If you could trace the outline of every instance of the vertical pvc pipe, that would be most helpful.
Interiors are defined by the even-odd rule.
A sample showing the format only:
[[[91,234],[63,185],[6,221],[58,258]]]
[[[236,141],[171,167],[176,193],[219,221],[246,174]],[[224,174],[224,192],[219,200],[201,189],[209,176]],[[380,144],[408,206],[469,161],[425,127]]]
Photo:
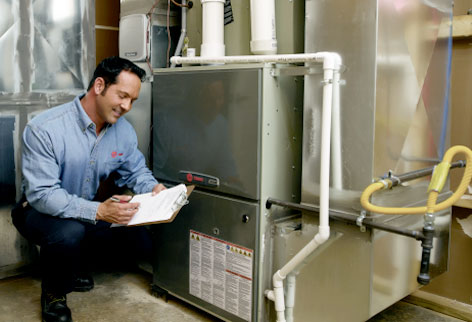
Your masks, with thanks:
[[[324,69],[324,80],[325,84],[323,88],[323,93],[321,133],[321,148],[320,159],[321,157],[320,166],[321,169],[320,174],[320,212],[319,221],[320,233],[323,227],[329,227],[329,203],[330,169],[330,155],[331,133],[331,120],[333,89],[333,84],[331,83],[333,79],[333,69]]]
[[[295,294],[296,282],[296,278],[295,274],[292,273],[287,276],[287,288],[286,295],[285,310],[285,314],[286,322],[292,322],[294,321],[293,314],[295,302]]]
[[[275,19],[275,0],[250,0],[251,26],[251,37],[252,39],[250,43],[252,54],[277,54],[276,26]]]
[[[224,8],[225,0],[201,0],[202,6],[202,34],[201,57],[218,57],[225,56],[224,33]]]
[[[273,283],[273,290],[266,290],[264,293],[266,297],[274,301],[277,318],[277,322],[285,322],[285,306],[283,286],[283,282],[286,277],[315,250],[329,239],[330,235],[329,216],[329,187],[330,169],[331,120],[333,104],[333,95],[337,93],[337,89],[333,89],[333,79],[336,77],[339,81],[338,73],[342,62],[341,58],[337,53],[317,53],[322,57],[324,74],[323,83],[322,116],[320,181],[320,209],[319,228],[318,232],[311,241],[307,244],[285,264],[282,268],[275,272],[272,279]],[[287,299],[290,306],[289,313],[292,313],[292,298]],[[294,287],[293,283],[290,287]],[[290,292],[295,290],[293,288]]]
[[[340,100],[340,75],[339,71],[335,71],[333,78],[333,96],[332,119],[332,138],[331,142],[332,148],[332,156],[331,160],[332,164],[332,187],[338,190],[342,190],[343,187],[342,182],[342,162],[341,135],[341,131]]]

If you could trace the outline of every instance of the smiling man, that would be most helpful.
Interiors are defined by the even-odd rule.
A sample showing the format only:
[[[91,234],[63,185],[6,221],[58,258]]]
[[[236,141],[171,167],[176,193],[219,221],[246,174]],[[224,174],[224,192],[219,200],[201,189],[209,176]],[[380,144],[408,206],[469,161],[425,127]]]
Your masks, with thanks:
[[[131,110],[133,102],[137,99],[145,72],[128,60],[117,57],[105,58],[97,67],[86,93],[77,97],[72,101],[41,113],[28,123],[23,134],[22,166],[24,198],[12,212],[13,223],[24,237],[40,246],[40,262],[42,277],[42,290],[41,301],[43,322],[72,321],[71,312],[66,303],[66,294],[72,291],[87,291],[93,289],[93,279],[85,272],[95,258],[100,258],[100,251],[104,254],[116,253],[120,255],[121,260],[126,261],[126,255],[149,255],[151,242],[146,229],[142,227],[130,227],[110,228],[112,223],[127,224],[137,210],[140,204],[127,202],[131,197],[123,195],[113,195],[124,202],[114,202],[110,199],[100,202],[95,200],[99,185],[112,174],[117,174],[116,186],[129,188],[136,193],[158,193],[166,187],[158,183],[146,166],[144,157],[137,147],[137,138],[133,127],[122,116]]]

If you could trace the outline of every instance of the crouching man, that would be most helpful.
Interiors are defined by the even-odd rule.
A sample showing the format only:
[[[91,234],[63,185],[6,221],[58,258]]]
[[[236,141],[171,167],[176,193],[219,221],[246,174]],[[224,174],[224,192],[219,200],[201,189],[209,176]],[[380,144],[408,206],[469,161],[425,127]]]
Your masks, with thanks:
[[[93,288],[93,279],[86,271],[97,254],[118,254],[126,261],[125,255],[149,255],[152,248],[148,232],[144,227],[130,227],[110,228],[112,223],[127,224],[140,206],[136,203],[128,203],[130,196],[113,195],[124,202],[117,202],[107,198],[104,202],[95,201],[99,184],[112,174],[118,174],[115,184],[120,187],[126,187],[137,193],[158,193],[166,187],[158,183],[146,166],[144,157],[137,147],[137,138],[134,129],[122,116],[131,110],[133,102],[137,99],[145,72],[130,61],[115,56],[103,60],[97,67],[86,93],[77,97],[72,101],[41,113],[28,123],[23,134],[22,167],[24,195],[26,199],[16,206],[12,213],[13,224],[25,238],[40,246],[40,263],[42,278],[41,304],[43,321],[49,322],[62,321],[72,321],[71,312],[67,305],[66,294],[73,291],[86,291]]]

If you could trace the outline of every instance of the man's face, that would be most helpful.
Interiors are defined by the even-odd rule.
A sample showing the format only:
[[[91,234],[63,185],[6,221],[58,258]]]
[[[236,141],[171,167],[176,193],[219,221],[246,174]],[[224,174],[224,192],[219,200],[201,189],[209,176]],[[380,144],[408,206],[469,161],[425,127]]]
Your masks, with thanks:
[[[96,107],[97,116],[106,123],[113,124],[123,115],[130,111],[133,103],[138,98],[141,85],[141,82],[138,76],[128,71],[122,71],[117,78],[117,82],[108,86],[106,89],[101,90],[100,95],[97,96]]]

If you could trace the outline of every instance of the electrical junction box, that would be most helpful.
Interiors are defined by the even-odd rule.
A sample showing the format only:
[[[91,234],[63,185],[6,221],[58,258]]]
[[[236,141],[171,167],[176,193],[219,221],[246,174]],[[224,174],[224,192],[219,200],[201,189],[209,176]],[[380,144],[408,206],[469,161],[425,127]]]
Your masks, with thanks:
[[[133,61],[145,61],[149,53],[149,48],[148,17],[144,14],[133,14],[131,15],[125,16],[120,19],[119,30],[119,56]]]

